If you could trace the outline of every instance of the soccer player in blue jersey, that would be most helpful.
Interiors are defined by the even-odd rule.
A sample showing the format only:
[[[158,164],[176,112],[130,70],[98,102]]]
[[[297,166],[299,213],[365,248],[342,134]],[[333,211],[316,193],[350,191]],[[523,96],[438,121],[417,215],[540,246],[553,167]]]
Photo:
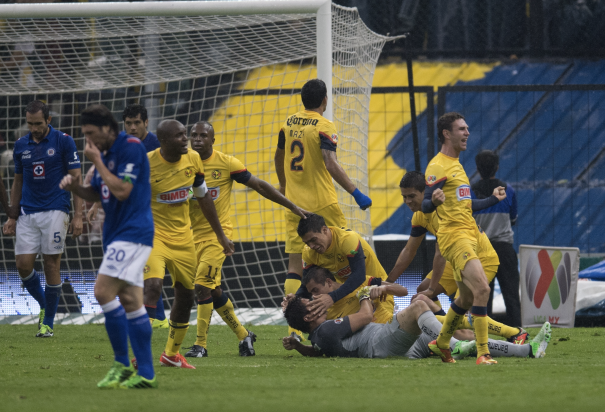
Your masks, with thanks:
[[[147,130],[148,124],[149,123],[147,111],[144,106],[137,104],[131,104],[124,109],[122,117],[124,124],[125,132],[140,139],[145,147],[146,152],[150,152],[160,147],[159,140],[155,134]]]
[[[18,140],[15,144],[13,153],[15,173],[11,194],[11,204],[8,214],[9,218],[3,229],[4,235],[16,235],[15,252],[17,269],[25,287],[40,306],[40,311],[37,337],[53,337],[54,320],[61,294],[60,260],[69,226],[74,238],[82,234],[82,201],[74,196],[74,218],[69,225],[70,193],[59,188],[59,183],[65,174],[70,174],[75,182],[81,182],[81,167],[78,152],[72,137],[50,126],[51,117],[48,106],[39,100],[29,102],[26,108],[26,117],[29,133]],[[43,257],[46,288],[41,287],[39,275],[34,268],[35,259],[40,252]]]
[[[104,257],[100,267],[95,287],[95,296],[104,311],[106,329],[115,354],[115,361],[109,372],[97,385],[101,389],[119,388],[157,388],[157,383],[152,363],[151,340],[152,330],[148,315],[143,305],[143,270],[153,246],[154,226],[151,210],[150,168],[145,149],[140,140],[118,130],[118,124],[109,110],[100,104],[86,108],[82,113],[82,131],[87,141],[84,153],[94,164],[96,171],[90,186],[82,186],[67,174],[61,182],[61,189],[69,190],[88,201],[100,201],[106,214],[103,230]],[[128,354],[128,341],[129,337],[138,366],[138,374],[130,362]]]

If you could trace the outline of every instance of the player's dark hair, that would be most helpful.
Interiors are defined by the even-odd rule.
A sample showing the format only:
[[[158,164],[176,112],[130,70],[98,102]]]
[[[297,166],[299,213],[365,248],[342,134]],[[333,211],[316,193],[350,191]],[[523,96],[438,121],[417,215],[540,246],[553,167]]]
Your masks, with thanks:
[[[318,266],[313,266],[307,270],[302,279],[302,286],[306,287],[309,282],[313,281],[324,286],[327,279],[331,279],[332,281],[336,281],[334,276],[328,269]]]
[[[297,232],[300,237],[304,236],[306,233],[310,232],[317,233],[321,233],[322,227],[326,226],[325,220],[322,216],[315,214],[306,215],[306,219],[302,219],[300,220],[297,228]]]
[[[129,118],[136,118],[140,113],[140,117],[143,122],[145,122],[148,118],[148,116],[147,109],[143,106],[139,104],[131,104],[126,107],[123,112],[122,120],[124,120],[128,117]]]
[[[204,120],[202,120],[195,123],[194,126],[199,125],[206,125],[213,129],[214,131],[214,129],[213,125],[209,122]]]
[[[91,105],[84,109],[84,110],[81,114],[81,125],[92,125],[96,126],[100,128],[104,126],[109,126],[112,131],[117,135],[119,131],[118,123],[109,109],[103,105]]]
[[[288,324],[291,328],[299,330],[305,333],[310,333],[310,323],[304,320],[304,318],[309,312],[308,308],[299,296],[295,296],[288,304],[284,313],[284,317],[286,318]]]
[[[494,152],[490,150],[483,150],[476,155],[475,160],[478,171],[482,178],[483,179],[489,179],[492,177],[494,177],[499,166],[499,156]]]
[[[402,178],[399,185],[402,188],[413,188],[418,191],[424,192],[426,187],[425,178],[424,174],[417,171],[408,171]]]
[[[27,104],[26,109],[26,113],[35,114],[41,111],[42,111],[43,116],[46,121],[48,120],[50,113],[49,107],[43,102],[39,100],[35,100]]]
[[[323,80],[317,79],[313,79],[305,83],[301,91],[301,96],[304,107],[308,110],[316,109],[320,107],[324,99],[327,95],[327,88]]]
[[[455,112],[450,112],[443,115],[439,118],[437,123],[438,131],[438,138],[440,143],[443,144],[445,140],[443,133],[443,131],[447,129],[451,132],[452,130],[452,124],[457,120],[461,119],[465,119],[463,115],[459,113]]]

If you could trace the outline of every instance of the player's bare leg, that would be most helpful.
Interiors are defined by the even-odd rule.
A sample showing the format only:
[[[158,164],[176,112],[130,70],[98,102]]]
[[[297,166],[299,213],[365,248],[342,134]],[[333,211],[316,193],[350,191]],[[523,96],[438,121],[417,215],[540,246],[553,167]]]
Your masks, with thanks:
[[[188,364],[184,357],[179,352],[180,348],[188,330],[189,326],[189,319],[194,297],[194,289],[188,289],[179,282],[176,282],[174,286],[175,297],[170,316],[170,327],[168,339],[164,352],[160,358],[160,364],[164,366],[168,366],[191,369],[195,369],[195,367]]]
[[[421,299],[417,299],[412,303],[405,309],[397,314],[396,318],[399,324],[399,328],[411,334],[420,335],[422,332],[418,324],[418,320],[421,315],[426,312],[430,312],[429,306]]]
[[[448,294],[441,284],[437,284],[436,288],[434,289],[432,302],[440,308],[433,312],[439,315],[446,315],[442,308],[441,304],[438,299],[438,295],[443,294]],[[432,279],[425,278],[420,284],[417,288],[417,293],[425,292],[429,287]]]
[[[284,287],[285,295],[291,294],[295,294],[301,286],[302,275],[303,271],[302,262],[302,253],[290,253],[289,256],[288,271]],[[297,336],[299,340],[304,340],[303,336],[301,332],[290,327],[288,327],[288,333],[290,336],[293,332]]]
[[[156,315],[155,309],[157,308],[157,303],[162,293],[163,279],[155,278],[149,278],[144,280],[144,290],[143,288],[144,296],[144,305],[150,319],[150,322],[153,323]]]

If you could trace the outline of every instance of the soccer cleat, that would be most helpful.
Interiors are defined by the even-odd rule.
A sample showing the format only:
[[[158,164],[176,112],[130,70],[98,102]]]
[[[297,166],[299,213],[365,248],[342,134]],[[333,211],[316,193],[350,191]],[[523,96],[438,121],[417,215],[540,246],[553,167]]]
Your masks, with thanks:
[[[507,339],[508,342],[515,344],[521,345],[525,343],[530,337],[529,333],[523,329],[524,328],[519,327],[519,333]]]
[[[441,357],[442,362],[447,363],[457,363],[451,355],[451,351],[449,347],[446,349],[442,349],[437,346],[436,340],[432,340],[428,345],[429,349],[435,354]]]
[[[247,356],[255,356],[255,351],[253,345],[253,344],[256,340],[256,336],[253,332],[249,331],[248,332],[248,336],[241,341],[239,343],[239,355],[244,357]]]
[[[118,388],[118,386],[132,376],[135,372],[135,368],[131,365],[127,367],[118,361],[114,361],[114,363],[104,379],[97,383],[97,387],[103,389],[113,389]]]
[[[498,363],[495,359],[494,360],[490,354],[486,354],[477,358],[476,364],[479,365],[487,365],[496,364]]]
[[[52,329],[48,326],[44,324],[42,324],[39,329],[36,335],[36,337],[52,337],[54,334],[53,329]]]
[[[183,356],[188,357],[193,357],[197,358],[208,357],[208,354],[207,349],[199,345],[193,345],[193,346],[189,348],[184,348],[190,350]]]
[[[529,343],[531,347],[530,357],[535,358],[541,358],[545,356],[545,351],[551,339],[552,330],[549,322],[545,322],[544,324],[538,333]]]
[[[452,357],[456,360],[460,360],[468,356],[476,356],[476,343],[473,339],[473,341],[457,341],[455,344],[454,349],[451,353]]]
[[[119,384],[119,389],[140,389],[153,388],[157,388],[158,386],[157,380],[155,376],[152,380],[147,379],[136,374]]]
[[[39,313],[38,328],[40,329],[41,326],[43,322],[43,320],[45,316],[45,309],[41,309]]]
[[[196,369],[195,366],[190,365],[183,356],[179,353],[173,356],[167,356],[164,351],[160,358],[160,366],[173,367],[189,369]]]
[[[152,328],[165,329],[169,329],[169,322],[167,317],[166,319],[162,320],[154,319],[152,323]]]

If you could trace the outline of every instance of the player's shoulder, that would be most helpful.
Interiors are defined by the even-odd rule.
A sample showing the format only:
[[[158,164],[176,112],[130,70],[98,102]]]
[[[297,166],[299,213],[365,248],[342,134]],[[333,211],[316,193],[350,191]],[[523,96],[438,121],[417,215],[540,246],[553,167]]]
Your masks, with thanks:
[[[160,153],[160,148],[154,150],[153,151],[147,152],[147,154],[150,164],[159,162],[161,160],[159,159]]]
[[[415,226],[425,226],[427,222],[427,220],[426,213],[425,215],[422,211],[418,211],[413,213],[412,220],[412,225]]]
[[[14,148],[14,152],[17,152],[25,148],[29,142],[29,134],[28,134],[19,138],[15,143]]]

